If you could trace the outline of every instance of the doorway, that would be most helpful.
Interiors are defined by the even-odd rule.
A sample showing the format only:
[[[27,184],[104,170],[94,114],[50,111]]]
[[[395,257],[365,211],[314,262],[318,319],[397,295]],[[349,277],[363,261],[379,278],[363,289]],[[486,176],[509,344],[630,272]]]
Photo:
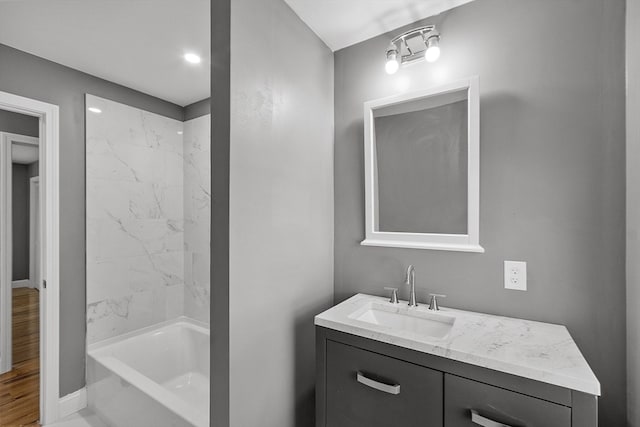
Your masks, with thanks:
[[[0,395],[11,396],[0,403],[0,425],[32,424],[39,420],[39,315],[40,300],[38,279],[35,275],[39,270],[36,244],[40,239],[37,223],[39,219],[37,201],[34,205],[36,194],[32,194],[32,180],[39,180],[39,118],[0,110],[0,157],[5,171],[1,185],[2,206],[3,236],[4,243],[0,255],[3,259],[3,285],[2,312],[12,313],[4,319],[9,321],[10,325],[3,323],[0,331],[3,335],[0,351]],[[28,131],[29,135],[6,132],[7,131]],[[11,290],[7,285],[11,280]]]
[[[58,387],[59,377],[59,305],[58,170],[58,107],[53,105],[0,91],[0,372],[0,425],[15,425],[48,424],[59,419],[60,403]],[[31,133],[7,128],[6,117],[31,123]]]

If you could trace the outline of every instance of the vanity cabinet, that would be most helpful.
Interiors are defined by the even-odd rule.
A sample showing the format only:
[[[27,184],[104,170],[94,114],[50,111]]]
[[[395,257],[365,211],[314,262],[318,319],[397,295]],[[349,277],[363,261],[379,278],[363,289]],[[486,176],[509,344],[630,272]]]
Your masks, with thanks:
[[[326,348],[326,426],[335,427],[354,427],[358,426],[377,427],[387,427],[396,425],[406,427],[441,427],[443,423],[443,373],[438,371],[334,341],[328,341]]]
[[[374,340],[323,327],[316,326],[316,427],[376,427],[380,426],[463,427],[597,427],[597,400],[596,396],[533,380]]]
[[[472,427],[485,426],[489,427],[510,426],[517,427],[521,426],[560,427],[571,427],[571,408],[519,393],[452,375],[446,373],[444,386],[445,394],[445,427]]]

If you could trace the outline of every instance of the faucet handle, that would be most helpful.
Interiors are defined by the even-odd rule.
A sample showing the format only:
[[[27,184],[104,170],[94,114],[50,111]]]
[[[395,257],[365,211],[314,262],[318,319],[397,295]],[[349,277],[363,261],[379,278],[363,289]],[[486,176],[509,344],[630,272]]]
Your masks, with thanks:
[[[398,301],[398,296],[397,294],[398,288],[388,287],[384,287],[385,291],[386,290],[392,291],[391,296],[389,302],[392,303],[396,304],[400,301]]]
[[[429,309],[429,310],[438,311],[440,310],[438,303],[437,298],[444,298],[447,296],[443,294],[439,294],[431,293],[428,295],[430,296]]]

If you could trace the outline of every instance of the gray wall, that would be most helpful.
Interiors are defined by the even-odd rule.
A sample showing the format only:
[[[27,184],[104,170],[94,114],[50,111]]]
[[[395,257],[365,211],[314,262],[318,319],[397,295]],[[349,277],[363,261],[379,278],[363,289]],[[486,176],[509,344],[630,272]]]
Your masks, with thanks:
[[[39,137],[39,118],[12,112],[4,110],[0,110],[0,131],[35,137]],[[1,86],[0,90],[2,90]]]
[[[230,256],[230,425],[276,427],[311,426],[314,418],[315,348],[313,316],[331,306],[333,291],[333,54],[282,0],[233,0],[231,4],[231,52],[243,52],[231,57]]]
[[[29,172],[29,178],[39,176],[39,161],[35,161],[37,162],[30,163],[28,166]]]
[[[12,281],[29,279],[29,215],[30,201],[29,166],[21,164],[12,164]]]
[[[383,286],[396,285],[407,291],[402,282],[407,264],[415,264],[417,287],[448,294],[447,306],[566,325],[601,382],[600,421],[602,426],[624,426],[626,409],[625,332],[624,141],[624,0],[477,0],[429,20],[439,24],[442,36],[442,56],[435,65],[417,64],[389,77],[384,71],[383,55],[393,32],[337,52],[335,59],[335,279],[336,303],[358,292],[384,295]],[[480,238],[486,254],[474,254],[359,246],[364,236],[363,131],[362,102],[396,93],[404,88],[414,88],[479,74],[481,95]],[[528,261],[528,292],[508,291],[503,288],[503,263],[505,259]],[[425,302],[426,290],[418,295]]]
[[[183,109],[179,106],[63,66],[0,44],[0,90],[58,105],[60,109],[60,262],[60,395],[63,396],[84,386],[85,330],[85,164],[84,94],[89,93],[180,120],[183,120]]]
[[[12,281],[29,279],[30,243],[30,178],[34,177],[39,175],[39,161],[27,165],[17,164],[12,165]]]
[[[627,150],[626,154],[627,166],[627,272],[627,359],[628,415],[627,426],[632,427],[640,427],[640,167],[640,123],[638,119],[640,115],[640,0],[627,0],[626,50],[627,78]]]

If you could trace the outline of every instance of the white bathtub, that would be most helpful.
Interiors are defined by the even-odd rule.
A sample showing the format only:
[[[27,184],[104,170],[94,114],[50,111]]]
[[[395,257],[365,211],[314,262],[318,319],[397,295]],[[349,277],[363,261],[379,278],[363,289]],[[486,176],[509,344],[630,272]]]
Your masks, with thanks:
[[[97,415],[112,426],[121,427],[169,426],[173,427],[191,426],[204,427],[209,425],[209,370],[210,334],[207,326],[186,318],[180,318],[90,345],[88,349],[87,372],[88,405]]]

